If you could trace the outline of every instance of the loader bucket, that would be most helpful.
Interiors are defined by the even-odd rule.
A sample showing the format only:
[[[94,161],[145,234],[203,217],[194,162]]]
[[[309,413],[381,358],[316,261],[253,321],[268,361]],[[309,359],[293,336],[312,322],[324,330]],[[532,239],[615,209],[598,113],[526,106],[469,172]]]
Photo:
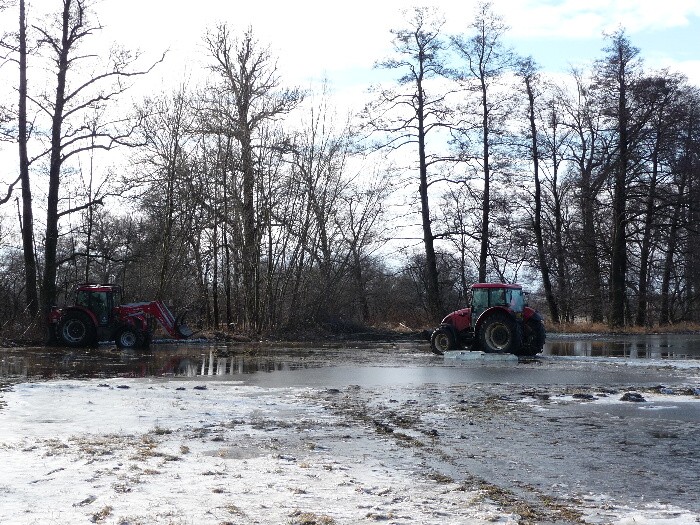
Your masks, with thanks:
[[[185,324],[184,319],[187,313],[188,312],[184,312],[177,317],[176,321],[175,319],[175,324],[174,328],[177,333],[183,338],[188,338],[192,336],[195,332],[192,330]]]

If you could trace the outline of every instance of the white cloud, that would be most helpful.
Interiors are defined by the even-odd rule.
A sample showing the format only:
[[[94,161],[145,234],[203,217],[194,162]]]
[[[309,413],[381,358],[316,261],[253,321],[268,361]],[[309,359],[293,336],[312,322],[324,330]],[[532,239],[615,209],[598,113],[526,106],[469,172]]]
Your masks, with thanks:
[[[517,2],[506,2],[494,0],[495,9],[503,9],[504,16],[512,28],[514,37],[531,37],[596,38],[603,32],[622,26],[633,33],[644,30],[656,30],[684,26],[690,23],[690,18],[700,16],[700,0],[669,0],[663,3],[656,0],[589,0],[585,2],[578,0],[525,0]]]

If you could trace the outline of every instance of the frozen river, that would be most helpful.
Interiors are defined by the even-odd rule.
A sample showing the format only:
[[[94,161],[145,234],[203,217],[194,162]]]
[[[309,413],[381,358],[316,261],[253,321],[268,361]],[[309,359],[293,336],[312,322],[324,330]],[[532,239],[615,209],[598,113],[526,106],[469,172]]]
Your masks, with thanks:
[[[333,519],[322,523],[354,523],[371,515],[390,523],[530,522],[543,523],[696,523],[700,516],[696,487],[700,482],[700,339],[690,335],[604,338],[551,337],[542,356],[529,360],[448,359],[430,354],[427,344],[414,342],[308,345],[155,345],[149,353],[128,352],[105,346],[93,350],[0,349],[0,426],[0,457],[19,466],[34,459],[35,447],[11,443],[51,433],[50,445],[65,432],[63,447],[68,455],[73,434],[92,433],[93,411],[101,412],[101,435],[123,440],[118,429],[131,428],[175,450],[195,450],[192,427],[217,429],[216,449],[201,448],[198,461],[243,465],[270,448],[280,451],[264,460],[298,464],[301,477],[267,480],[268,487],[284,481],[299,483],[322,455],[329,463],[319,464],[315,488],[305,488],[282,507],[330,484],[332,473],[353,471],[353,484],[382,471],[365,494],[356,487],[344,504],[319,497],[313,512]],[[18,484],[0,472],[0,501],[21,507],[24,501],[13,488]],[[270,510],[252,501],[239,522],[275,523],[260,517]],[[119,490],[157,491],[159,477],[154,475],[147,486],[114,481]],[[459,499],[474,490],[489,502],[488,512]],[[357,495],[387,497],[367,512]],[[86,476],[89,508],[101,484]],[[72,520],[82,506],[58,499]],[[129,459],[110,451],[117,472]],[[111,510],[126,502],[103,495]],[[33,510],[21,524],[43,519]],[[184,478],[183,466],[171,465],[174,475]],[[395,494],[398,483],[407,483],[405,496]],[[149,514],[142,522],[167,523]],[[296,523],[288,514],[279,514],[283,522]],[[221,401],[240,399],[222,410]],[[337,491],[352,482],[337,480]],[[190,522],[210,523],[191,514]],[[42,490],[33,478],[29,486]],[[153,472],[166,473],[163,464]]]

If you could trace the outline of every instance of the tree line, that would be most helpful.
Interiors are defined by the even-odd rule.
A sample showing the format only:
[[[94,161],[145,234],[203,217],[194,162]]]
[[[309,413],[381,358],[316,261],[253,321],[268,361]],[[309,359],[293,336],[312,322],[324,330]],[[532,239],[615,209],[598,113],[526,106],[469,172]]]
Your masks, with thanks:
[[[531,57],[522,57],[505,45],[508,29],[489,3],[480,3],[464,35],[444,35],[440,12],[426,7],[405,11],[402,27],[392,31],[393,54],[378,59],[377,67],[397,75],[394,81],[372,89],[362,114],[343,117],[334,109],[332,87],[327,84],[314,93],[285,85],[269,47],[257,39],[252,28],[238,33],[222,22],[202,35],[208,67],[205,83],[184,82],[170,91],[151,95],[127,112],[120,102],[133,84],[162,63],[115,46],[106,58],[91,52],[91,43],[101,28],[88,0],[60,0],[50,21],[28,26],[24,0],[0,8],[18,15],[17,31],[2,36],[3,78],[15,87],[16,99],[1,101],[3,148],[17,148],[17,178],[0,187],[3,216],[0,226],[0,307],[4,325],[26,326],[82,282],[120,283],[128,299],[161,299],[191,310],[198,326],[253,331],[328,327],[339,330],[381,323],[431,324],[464,302],[468,286],[475,281],[526,281],[551,323],[586,321],[642,326],[698,320],[697,300],[700,282],[696,228],[699,202],[699,89],[672,71],[648,71],[623,28],[607,36],[600,56],[588,69],[572,70],[565,80],[548,78]],[[33,62],[51,73],[40,86],[26,77]],[[126,167],[105,169],[114,148],[130,159]],[[411,230],[421,245],[397,240]]]

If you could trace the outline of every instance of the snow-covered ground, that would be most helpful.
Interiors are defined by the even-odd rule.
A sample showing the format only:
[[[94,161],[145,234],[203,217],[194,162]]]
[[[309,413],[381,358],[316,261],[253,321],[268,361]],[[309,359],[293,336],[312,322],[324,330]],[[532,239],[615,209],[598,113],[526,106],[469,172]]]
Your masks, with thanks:
[[[516,523],[517,516],[504,512],[477,491],[464,491],[458,484],[443,484],[383,465],[381,441],[349,427],[314,401],[314,392],[302,388],[273,389],[242,385],[232,381],[195,383],[175,380],[115,379],[110,380],[56,381],[20,384],[2,394],[0,413],[0,524],[68,524],[92,522],[109,524],[338,523],[382,522],[399,523]]]
[[[398,524],[562,523],[680,525],[700,524],[700,515],[669,493],[647,498],[615,491],[617,481],[631,477],[635,483],[658,483],[682,472],[691,482],[700,476],[696,417],[700,399],[695,370],[688,381],[675,378],[676,387],[640,390],[644,403],[621,402],[622,390],[503,383],[433,383],[399,383],[394,385],[278,386],[215,376],[25,381],[0,389],[0,524],[57,524],[98,523],[123,525],[320,524],[390,523]],[[569,361],[545,359],[536,363],[518,365],[505,378],[528,377],[527,373],[561,373]],[[668,362],[641,371],[661,384]],[[671,424],[656,416],[672,412],[682,414]],[[658,458],[659,472],[645,472]]]

